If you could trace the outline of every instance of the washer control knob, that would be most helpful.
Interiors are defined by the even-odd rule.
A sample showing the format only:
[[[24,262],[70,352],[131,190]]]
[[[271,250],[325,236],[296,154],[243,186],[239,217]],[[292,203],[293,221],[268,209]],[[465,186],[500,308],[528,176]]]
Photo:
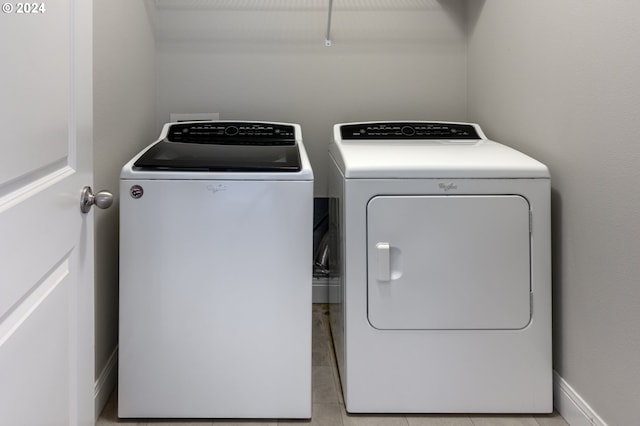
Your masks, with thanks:
[[[239,130],[238,127],[234,126],[227,126],[225,130],[225,134],[231,136],[238,134]]]
[[[413,127],[409,126],[403,126],[401,129],[402,134],[408,136],[412,136],[415,134],[415,130]]]

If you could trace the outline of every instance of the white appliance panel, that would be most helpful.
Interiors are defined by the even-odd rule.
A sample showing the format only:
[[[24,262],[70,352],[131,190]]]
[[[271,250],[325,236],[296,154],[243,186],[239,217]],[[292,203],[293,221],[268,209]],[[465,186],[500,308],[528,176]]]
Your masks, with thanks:
[[[547,413],[553,410],[552,379],[550,223],[550,183],[548,170],[544,165],[516,151],[486,139],[478,126],[474,125],[480,138],[477,144],[451,145],[448,141],[396,140],[391,138],[368,141],[368,133],[356,140],[342,140],[340,125],[335,125],[330,148],[330,222],[336,265],[332,265],[332,280],[339,285],[338,304],[330,308],[332,332],[346,409],[350,413]],[[517,253],[524,253],[523,241],[528,241],[530,298],[528,308],[530,318],[522,329],[378,329],[370,322],[368,294],[371,274],[388,275],[396,279],[406,279],[409,260],[404,252],[395,252],[392,238],[372,240],[369,235],[369,204],[372,200],[389,198],[390,205],[395,209],[394,199],[444,197],[508,198],[509,226],[503,223],[503,211],[491,216],[491,209],[483,214],[502,238],[511,238],[503,227],[516,230]],[[423,228],[407,226],[406,239],[411,240],[410,232],[416,233],[417,246],[424,251],[419,239]],[[370,264],[384,254],[390,254],[388,267]],[[402,215],[384,225],[404,227]],[[462,216],[478,225],[486,226],[480,219]],[[518,303],[525,291],[515,294]],[[518,279],[520,289],[528,287]],[[440,229],[433,224],[432,232]],[[460,233],[455,239],[464,240]],[[439,244],[448,244],[446,238]],[[369,251],[375,248],[375,256]]]
[[[312,182],[224,181],[144,181],[126,180],[121,183],[122,203],[121,235],[123,240],[120,298],[120,333],[119,412],[122,417],[216,417],[308,418],[311,414],[311,277]],[[133,185],[139,185],[144,191],[142,198],[134,199],[127,194]]]
[[[520,329],[530,322],[530,277],[529,204],[523,197],[514,195],[496,196],[377,196],[370,200],[367,208],[368,262],[368,320],[377,329]]]
[[[159,139],[124,165],[121,175],[120,230],[120,319],[118,415],[127,418],[310,418],[312,405],[311,384],[311,340],[313,193],[313,173],[302,142],[300,125],[287,123],[211,121],[165,125]]]

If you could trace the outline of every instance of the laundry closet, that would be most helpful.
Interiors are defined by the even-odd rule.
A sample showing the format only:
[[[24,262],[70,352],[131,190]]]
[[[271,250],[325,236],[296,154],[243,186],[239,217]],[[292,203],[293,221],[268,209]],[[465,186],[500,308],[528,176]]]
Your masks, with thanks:
[[[314,197],[328,197],[329,163],[328,148],[334,123],[376,120],[423,120],[476,122],[489,138],[517,149],[547,164],[551,175],[553,282],[553,375],[555,406],[566,419],[596,418],[596,424],[628,424],[636,418],[632,402],[638,399],[640,337],[637,330],[637,304],[640,300],[637,233],[639,201],[631,195],[636,193],[639,130],[633,125],[640,106],[639,59],[634,46],[640,35],[632,17],[640,14],[640,6],[630,2],[538,1],[476,0],[250,1],[188,0],[122,1],[98,0],[94,2],[94,187],[116,190],[121,166],[156,137],[172,114],[214,113],[222,120],[286,121],[300,124],[314,175]],[[95,334],[96,342],[96,406],[101,408],[114,385],[117,368],[118,228],[117,209],[96,212]],[[315,294],[328,294],[329,282],[315,281]]]

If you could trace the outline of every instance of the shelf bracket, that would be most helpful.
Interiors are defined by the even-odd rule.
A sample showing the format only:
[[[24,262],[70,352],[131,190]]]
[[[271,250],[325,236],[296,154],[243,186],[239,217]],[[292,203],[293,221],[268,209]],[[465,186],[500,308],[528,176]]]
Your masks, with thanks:
[[[332,14],[333,4],[333,0],[329,0],[328,12],[327,21],[327,27],[325,41],[325,46],[329,48],[332,44],[331,37],[331,24]]]

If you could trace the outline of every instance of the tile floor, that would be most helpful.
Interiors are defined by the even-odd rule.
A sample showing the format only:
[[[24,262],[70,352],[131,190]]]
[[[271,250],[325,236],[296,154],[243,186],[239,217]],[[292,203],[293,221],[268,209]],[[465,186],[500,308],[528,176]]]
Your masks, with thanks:
[[[322,426],[555,426],[568,425],[558,413],[547,415],[376,415],[357,415],[347,414],[344,407],[337,368],[330,335],[327,304],[314,304],[313,311],[313,416],[312,421],[281,420],[246,421],[236,420],[186,420],[180,423],[173,420],[145,420],[139,421],[119,420],[117,416],[117,392],[114,392],[97,422],[97,426],[124,424],[143,426],[156,424],[164,426],[178,425],[183,426],[237,425],[248,426],[290,426],[299,425]]]

